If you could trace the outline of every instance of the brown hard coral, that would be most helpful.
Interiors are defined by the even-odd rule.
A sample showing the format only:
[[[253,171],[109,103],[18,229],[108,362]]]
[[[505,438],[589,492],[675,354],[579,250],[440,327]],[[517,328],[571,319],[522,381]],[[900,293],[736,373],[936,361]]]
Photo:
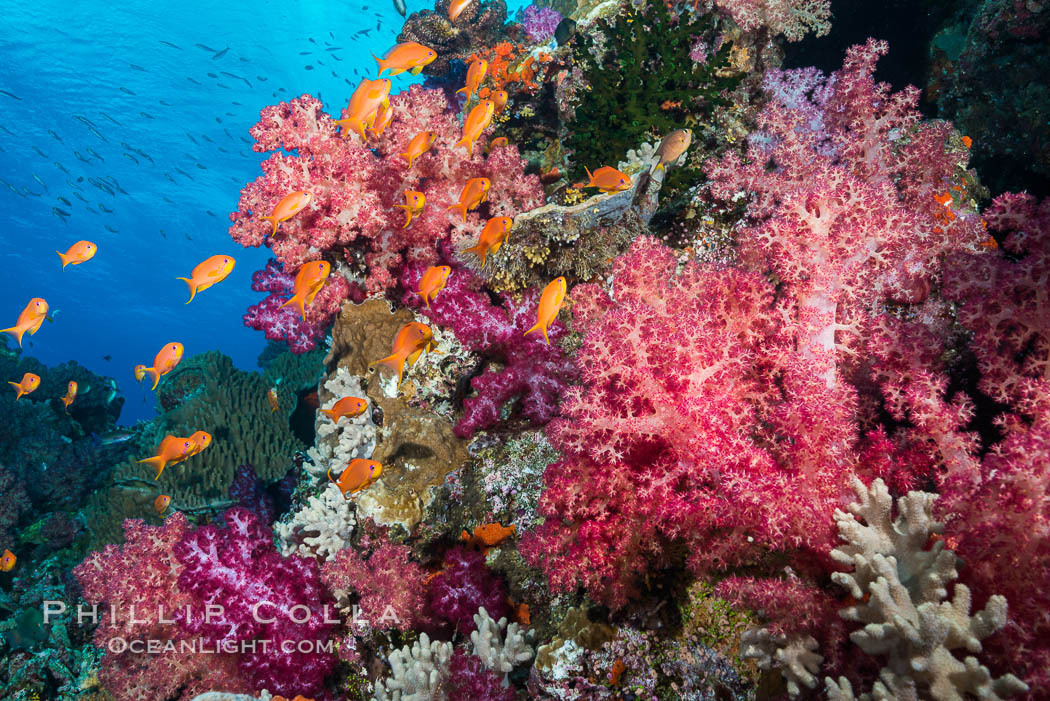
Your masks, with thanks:
[[[523,29],[516,23],[506,24],[507,8],[504,0],[474,1],[469,4],[453,23],[448,17],[449,0],[437,0],[434,10],[424,10],[413,13],[408,17],[396,41],[400,42],[415,41],[434,49],[439,57],[422,70],[425,75],[437,77],[447,75],[452,59],[465,60],[474,52],[507,39],[520,39],[525,36]]]

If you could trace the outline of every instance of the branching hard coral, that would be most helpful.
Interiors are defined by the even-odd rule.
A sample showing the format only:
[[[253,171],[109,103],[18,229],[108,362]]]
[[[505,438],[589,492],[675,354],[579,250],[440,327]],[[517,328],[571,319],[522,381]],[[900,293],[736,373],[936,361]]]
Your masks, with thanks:
[[[952,601],[947,601],[947,585],[958,577],[956,555],[939,539],[926,549],[933,535],[939,534],[944,525],[935,521],[932,514],[936,495],[916,491],[896,500],[898,516],[893,517],[894,501],[880,479],[868,487],[855,478],[853,485],[859,501],[850,505],[849,512],[835,511],[840,537],[847,543],[831,552],[836,561],[854,570],[832,574],[833,580],[847,589],[856,602],[839,611],[842,617],[865,625],[849,637],[868,654],[887,657],[872,694],[862,694],[861,699],[904,698],[931,698],[940,701],[960,701],[968,695],[995,701],[1028,690],[1028,686],[1009,673],[997,679],[971,655],[959,660],[954,652],[980,653],[983,641],[1007,625],[1007,599],[998,595],[990,596],[984,609],[970,616],[971,598],[969,587],[956,583]],[[854,699],[851,685],[843,678],[838,683],[828,677],[826,681],[829,697],[841,699]]]
[[[274,529],[283,555],[295,554],[326,560],[349,545],[356,522],[353,502],[345,498],[337,485],[326,483],[317,495],[310,497],[302,508],[289,514],[284,520],[275,524]]]
[[[524,175],[522,160],[514,146],[493,150],[487,157],[478,148],[473,158],[465,158],[462,149],[452,148],[460,136],[460,126],[441,91],[413,87],[389,98],[394,119],[381,137],[364,145],[354,134],[344,139],[318,100],[307,95],[264,109],[259,123],[251,129],[259,152],[286,150],[272,155],[262,164],[263,175],[243,189],[238,209],[232,216],[231,237],[244,246],[270,245],[287,274],[294,274],[305,261],[323,258],[333,264],[332,276],[363,281],[369,293],[392,286],[398,269],[403,262],[428,263],[436,260],[436,243],[454,232],[463,237],[478,237],[483,223],[479,214],[468,215],[466,223],[447,207],[457,201],[465,182],[472,177],[488,177],[492,183],[486,210],[489,216],[511,216],[542,203],[543,195],[537,176]],[[259,219],[289,192],[306,189],[314,195],[308,207],[282,224],[277,234],[270,238],[270,224]],[[433,148],[409,168],[401,155],[416,133],[432,130],[438,138]],[[405,189],[424,192],[427,204],[424,214],[408,228],[404,228],[404,213],[394,206],[403,203]]]
[[[711,35],[712,19],[686,10],[671,11],[664,2],[650,1],[639,8],[627,3],[611,18],[597,20],[588,32],[576,36],[576,56],[589,89],[580,92],[565,144],[572,153],[572,178],[583,179],[585,166],[592,170],[618,162],[630,148],[634,148],[654,133],[659,137],[684,126],[687,115],[705,115],[720,105],[728,104],[722,93],[733,89],[740,79],[722,75],[728,65],[731,44],[725,41],[704,64],[695,64],[689,56],[696,38]],[[660,109],[668,101],[681,105],[671,110]]]
[[[797,354],[778,325],[784,311],[774,304],[772,287],[757,274],[689,263],[680,268],[672,252],[651,238],[642,237],[614,264],[612,299],[594,285],[574,288],[574,323],[586,334],[578,357],[584,384],[567,392],[560,417],[547,426],[551,442],[565,457],[547,468],[540,508],[547,521],[520,545],[527,560],[546,571],[553,589],[563,591],[583,584],[592,596],[618,609],[637,593],[646,573],[684,564],[697,575],[756,562],[768,551],[795,553],[798,568],[826,556],[834,541],[829,515],[839,499],[851,464],[853,396],[824,386],[815,367]]]
[[[516,622],[509,623],[505,617],[495,621],[482,606],[478,611],[473,617],[476,629],[470,633],[473,654],[479,658],[488,669],[504,675],[508,674],[514,667],[526,663],[534,657],[534,650],[527,642],[531,636],[527,635]]]
[[[415,643],[392,652],[389,657],[391,676],[379,681],[375,687],[375,700],[380,701],[432,701],[441,698],[437,693],[447,679],[449,663],[453,652],[452,642],[432,641],[424,631]]]

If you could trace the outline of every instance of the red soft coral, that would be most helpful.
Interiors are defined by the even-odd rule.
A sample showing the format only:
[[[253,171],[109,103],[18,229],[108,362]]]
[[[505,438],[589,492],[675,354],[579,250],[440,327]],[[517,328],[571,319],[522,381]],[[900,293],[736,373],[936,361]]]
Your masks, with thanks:
[[[322,566],[322,580],[329,591],[354,593],[358,595],[356,621],[365,622],[375,630],[395,629],[405,631],[415,628],[422,622],[426,573],[418,563],[411,559],[411,548],[385,541],[377,547],[367,560],[353,548],[344,548]]]

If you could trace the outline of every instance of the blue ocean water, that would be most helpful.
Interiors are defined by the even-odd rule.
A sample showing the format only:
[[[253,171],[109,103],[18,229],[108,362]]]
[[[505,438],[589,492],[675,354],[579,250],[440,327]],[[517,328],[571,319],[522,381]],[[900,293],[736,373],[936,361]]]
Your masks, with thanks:
[[[250,290],[251,273],[266,264],[268,249],[243,249],[228,237],[229,213],[236,208],[240,188],[257,176],[263,155],[252,152],[249,131],[263,107],[308,92],[321,98],[330,112],[338,113],[362,76],[375,77],[370,51],[380,55],[393,45],[403,21],[390,2],[223,2],[158,3],[140,0],[121,3],[0,1],[4,25],[0,43],[0,206],[4,214],[0,237],[4,274],[0,282],[0,327],[12,325],[31,296],[44,297],[58,314],[34,336],[25,336],[25,351],[50,365],[73,360],[98,373],[115,377],[126,400],[120,423],[128,424],[154,415],[154,395],[133,379],[133,366],[151,363],[163,343],[181,341],[187,356],[217,348],[231,357],[239,368],[254,369],[266,339],[242,325],[241,314],[264,295]],[[236,268],[224,282],[199,294],[189,306],[186,285],[175,277],[188,276],[194,265],[217,252],[235,256]],[[94,260],[62,270],[57,253],[84,238],[100,246]],[[403,89],[419,78],[399,76],[393,90]],[[408,12],[432,6],[408,2]]]

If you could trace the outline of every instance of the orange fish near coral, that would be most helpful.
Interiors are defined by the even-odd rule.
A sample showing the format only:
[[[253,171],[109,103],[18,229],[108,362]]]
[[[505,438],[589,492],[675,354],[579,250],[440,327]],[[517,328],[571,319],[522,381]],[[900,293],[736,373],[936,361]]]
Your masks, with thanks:
[[[451,22],[455,22],[456,20],[470,4],[474,0],[451,0],[448,9],[448,17]]]
[[[153,366],[142,368],[143,376],[148,375],[153,378],[153,384],[151,389],[155,390],[161,377],[171,372],[178,364],[182,360],[184,349],[181,343],[175,342],[166,344],[156,355]],[[139,371],[136,368],[136,377]]]
[[[473,210],[487,200],[488,194],[491,187],[491,182],[487,177],[469,179],[461,192],[459,202],[447,208],[461,210],[464,223],[468,210]]]
[[[505,147],[509,144],[507,137],[502,136],[491,140],[488,143],[485,150],[487,154],[491,152],[494,148]]]
[[[155,455],[149,458],[136,461],[140,463],[145,463],[157,469],[155,480],[159,479],[163,471],[169,464],[173,464],[184,459],[194,446],[193,441],[187,438],[181,438],[168,434],[161,442],[156,451]]]
[[[267,394],[267,398],[272,408],[272,413],[277,412],[279,408],[279,404],[278,391],[276,386],[269,388]]]
[[[403,192],[406,202],[404,205],[394,205],[395,208],[399,208],[405,210],[406,219],[402,228],[407,228],[411,223],[413,216],[419,216],[422,212],[426,203],[426,199],[424,193],[418,191],[406,190]]]
[[[408,166],[411,169],[414,160],[426,153],[430,150],[436,138],[435,132],[425,131],[416,135],[409,143],[405,152],[399,154],[407,160]]]
[[[421,278],[417,292],[422,298],[428,310],[430,307],[430,302],[434,300],[439,292],[444,289],[451,272],[450,266],[445,265],[441,266],[430,266]]]
[[[197,292],[202,291],[224,280],[233,270],[236,261],[230,256],[221,254],[209,257],[195,267],[192,272],[190,278],[182,277],[176,278],[186,282],[190,293],[190,297],[186,304],[192,302]]]
[[[97,245],[87,240],[82,240],[75,243],[69,248],[65,254],[56,251],[62,262],[63,270],[68,264],[78,265],[92,258],[97,251]]]
[[[396,336],[394,341],[392,354],[380,360],[371,362],[368,366],[377,365],[385,366],[397,372],[399,387],[402,380],[404,367],[406,362],[410,368],[425,350],[433,349],[433,335],[431,329],[426,325],[419,322],[410,322],[401,327]]]
[[[377,110],[375,114],[374,125],[367,130],[367,133],[376,138],[378,138],[392,121],[393,115],[393,111],[388,102],[381,105]]]
[[[19,383],[10,381],[7,383],[14,387],[16,391],[16,401],[23,396],[33,392],[40,386],[41,378],[37,375],[32,373],[26,372]]]
[[[470,111],[464,123],[462,137],[453,147],[466,146],[468,153],[468,158],[472,156],[473,145],[484,131],[490,126],[494,112],[494,102],[487,99],[482,101]]]
[[[75,399],[77,395],[78,385],[76,381],[70,381],[67,386],[67,393],[61,399],[63,404],[68,414],[68,409]]]
[[[389,106],[389,95],[392,82],[388,79],[379,79],[375,80],[363,79],[351,97],[346,111],[347,117],[334,121],[341,129],[341,136],[345,138],[351,131],[357,133],[363,140],[367,140],[365,129],[371,127],[375,122],[376,114],[380,107]]]
[[[481,266],[485,267],[487,253],[497,253],[513,224],[513,219],[509,217],[496,217],[488,220],[480,235],[479,241],[475,246],[465,249],[463,253],[472,253],[478,256],[481,262]]]
[[[8,572],[12,570],[17,562],[17,558],[9,549],[5,549],[2,556],[0,556],[0,571],[4,572]]]
[[[538,308],[538,322],[523,334],[527,335],[535,331],[541,331],[547,344],[550,345],[548,330],[556,318],[563,304],[567,288],[565,277],[558,277],[546,286],[541,296]]]
[[[191,450],[181,459],[175,461],[176,464],[192,457],[198,454],[208,447],[209,447],[212,441],[212,435],[205,431],[195,431],[189,438],[192,444]]]
[[[293,191],[281,199],[269,216],[261,216],[259,219],[272,222],[273,227],[270,236],[276,235],[279,223],[289,220],[309,205],[312,198],[311,192],[303,191]]]
[[[145,377],[146,373],[146,366],[141,364],[134,367],[134,376],[137,381],[141,381]]]
[[[457,94],[465,92],[468,103],[477,91],[486,74],[488,67],[488,62],[480,58],[475,58],[469,65],[464,87],[456,91]]]
[[[372,55],[379,67],[380,78],[385,70],[390,70],[391,77],[407,71],[414,75],[418,75],[424,67],[436,59],[437,54],[434,50],[415,42],[406,42],[395,45],[382,60],[374,55]]]
[[[382,465],[376,461],[358,458],[350,461],[337,480],[332,478],[331,469],[328,470],[328,479],[338,487],[345,497],[351,495],[368,487],[382,475]]]
[[[48,314],[50,308],[43,298],[32,298],[20,314],[15,326],[0,330],[10,334],[16,339],[21,348],[23,334],[28,331],[32,336],[37,332]]]
[[[491,93],[491,98],[494,103],[495,113],[498,114],[502,112],[508,101],[509,97],[506,90],[499,90]]]
[[[461,531],[460,540],[468,548],[484,551],[492,547],[498,546],[509,537],[515,534],[516,526],[504,527],[499,523],[486,523],[477,527],[472,535],[465,530]]]
[[[303,320],[305,320],[305,308],[311,304],[329,276],[331,265],[326,261],[314,261],[303,264],[297,274],[293,284],[294,295],[282,305],[281,308],[294,304],[298,305]]]
[[[586,187],[596,187],[606,194],[618,192],[631,188],[631,178],[625,174],[610,166],[603,166],[592,173],[584,167],[589,179]]]
[[[354,418],[364,413],[368,407],[367,401],[358,397],[348,396],[340,399],[329,409],[321,409],[320,412],[326,415],[334,422],[338,422],[341,417]]]
[[[166,511],[171,501],[171,497],[168,495],[159,495],[154,499],[153,505],[156,512],[161,516]]]

